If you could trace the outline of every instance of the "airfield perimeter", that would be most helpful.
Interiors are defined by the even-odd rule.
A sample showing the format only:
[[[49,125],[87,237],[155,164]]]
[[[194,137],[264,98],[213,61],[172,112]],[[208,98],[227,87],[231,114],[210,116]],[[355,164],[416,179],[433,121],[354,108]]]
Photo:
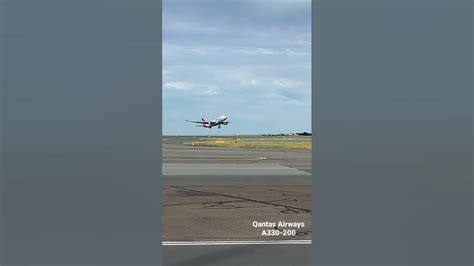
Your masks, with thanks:
[[[164,201],[163,212],[163,241],[219,241],[284,240],[311,240],[311,150],[288,149],[280,147],[271,149],[258,148],[207,147],[198,145],[210,138],[200,137],[168,136],[163,138],[163,197]],[[304,222],[304,228],[255,228],[251,225],[253,221],[262,222]],[[296,236],[261,236],[262,229],[296,229]],[[289,141],[311,141],[311,137],[290,137]],[[264,142],[267,137],[260,137]],[[196,145],[192,146],[193,141]]]

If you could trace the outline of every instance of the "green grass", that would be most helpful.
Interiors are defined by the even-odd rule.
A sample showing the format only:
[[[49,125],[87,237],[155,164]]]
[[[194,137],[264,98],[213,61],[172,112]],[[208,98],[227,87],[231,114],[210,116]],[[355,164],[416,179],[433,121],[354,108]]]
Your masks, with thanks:
[[[202,138],[199,141],[195,141],[188,144],[195,146],[218,147],[227,148],[240,148],[263,149],[271,149],[294,150],[311,150],[311,137],[294,137],[245,137],[241,138],[229,137],[224,137],[220,138],[216,137]]]

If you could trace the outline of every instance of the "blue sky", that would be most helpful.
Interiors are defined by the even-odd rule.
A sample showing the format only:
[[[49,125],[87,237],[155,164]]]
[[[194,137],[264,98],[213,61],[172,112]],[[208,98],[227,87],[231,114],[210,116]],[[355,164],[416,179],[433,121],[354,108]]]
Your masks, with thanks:
[[[311,0],[164,0],[163,5],[163,133],[184,135],[199,134],[256,134],[311,131]],[[213,119],[223,114],[228,115],[231,124],[220,129],[215,128],[211,129],[199,128],[190,123],[186,123],[184,119]]]

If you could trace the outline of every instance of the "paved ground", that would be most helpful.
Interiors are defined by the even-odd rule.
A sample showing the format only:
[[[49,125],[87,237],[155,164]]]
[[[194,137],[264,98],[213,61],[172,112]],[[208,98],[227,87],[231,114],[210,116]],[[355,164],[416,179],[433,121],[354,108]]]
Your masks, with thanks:
[[[286,176],[291,175],[310,175],[310,173],[276,163],[268,163],[263,163],[244,164],[216,163],[167,163],[163,164],[163,175],[167,176],[174,175],[190,175],[194,176],[198,173],[204,176],[216,175],[219,176],[226,175],[229,173],[236,175],[259,176],[263,175],[274,176],[278,176],[282,175]]]
[[[198,141],[200,138],[192,137],[164,137],[163,142],[163,158],[164,170],[167,171],[171,169],[174,164],[202,165],[213,164],[214,166],[217,164],[242,165],[241,170],[248,168],[251,165],[255,165],[268,168],[267,175],[273,175],[278,172],[270,168],[274,167],[279,168],[286,167],[303,172],[311,173],[311,152],[307,151],[259,149],[240,149],[224,148],[202,147],[194,147],[189,144],[193,141]],[[232,172],[225,171],[224,174],[234,175],[239,174],[237,169]],[[166,175],[178,175],[181,173],[174,173],[170,170]],[[202,175],[202,173],[196,173]]]
[[[164,205],[163,210],[163,241],[234,240],[258,240],[311,239],[311,156],[309,151],[292,151],[193,147],[185,144],[197,139],[188,137],[164,138],[163,145],[163,172],[165,176],[163,184]],[[283,222],[304,223],[304,227],[297,228],[273,226],[256,228],[252,225],[254,221],[261,223],[266,222],[274,223]],[[263,229],[275,229],[281,232],[285,229],[295,229],[296,236],[262,236]]]
[[[310,255],[311,251],[311,245],[231,245],[229,246],[167,246],[163,247],[163,261],[165,266],[187,266],[191,265],[199,266],[203,265],[210,266],[216,265],[237,266],[247,265],[252,266],[296,266],[311,265]]]

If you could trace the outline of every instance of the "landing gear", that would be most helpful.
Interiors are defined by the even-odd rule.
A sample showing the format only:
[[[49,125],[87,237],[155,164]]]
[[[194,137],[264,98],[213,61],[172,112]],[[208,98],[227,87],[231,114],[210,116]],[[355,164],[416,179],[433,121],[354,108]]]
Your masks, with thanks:
[[[218,128],[219,129],[222,127],[219,125]]]

